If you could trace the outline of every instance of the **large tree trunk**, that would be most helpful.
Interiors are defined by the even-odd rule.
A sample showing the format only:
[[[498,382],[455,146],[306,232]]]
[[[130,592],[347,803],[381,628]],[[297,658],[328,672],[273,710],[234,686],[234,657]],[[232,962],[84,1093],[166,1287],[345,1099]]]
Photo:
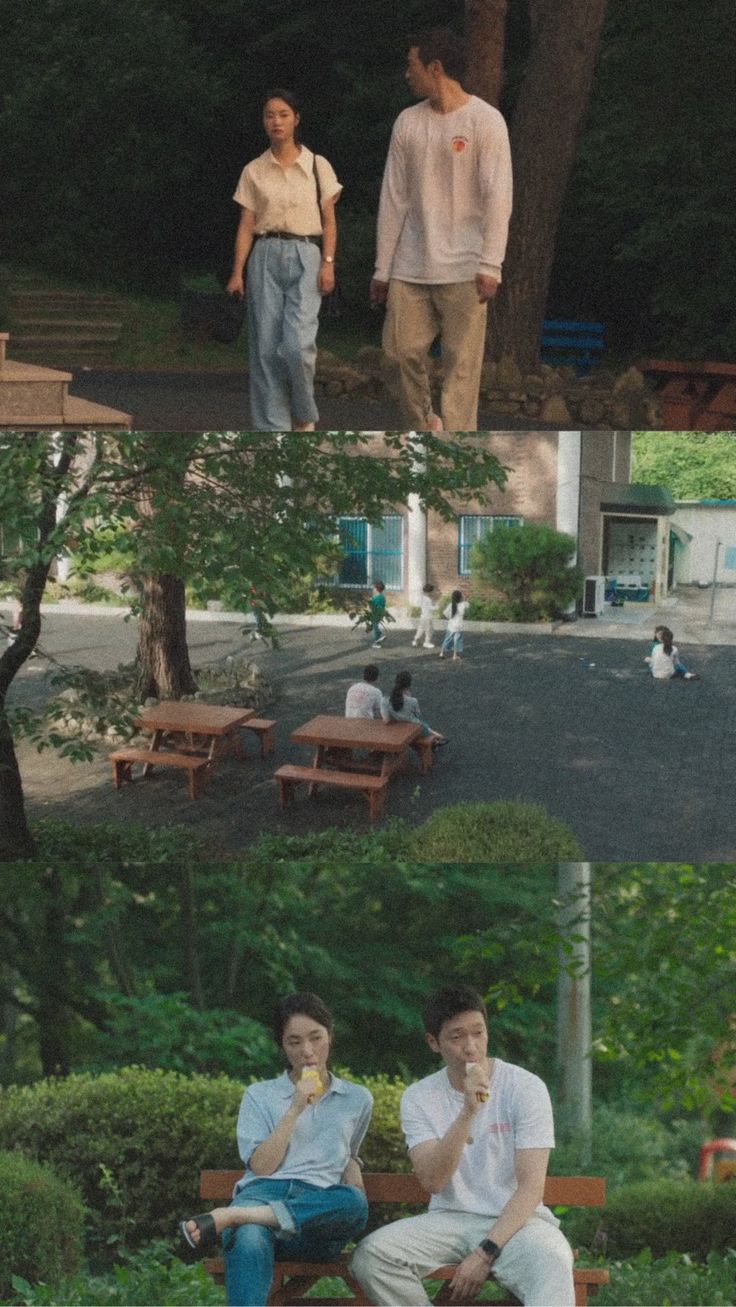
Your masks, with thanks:
[[[465,32],[468,49],[468,66],[465,84],[467,90],[498,108],[503,79],[505,28],[508,0],[465,0]]]
[[[142,581],[142,609],[140,617],[137,656],[140,688],[144,697],[176,699],[195,692],[197,688],[190,664],[186,638],[185,591],[184,580],[169,574],[145,577]]]
[[[510,133],[514,170],[515,208],[512,216],[503,283],[489,315],[491,353],[496,358],[509,353],[521,367],[533,366],[538,359],[540,332],[545,313],[560,214],[575,155],[580,129],[587,109],[607,0],[528,0],[533,42]]]

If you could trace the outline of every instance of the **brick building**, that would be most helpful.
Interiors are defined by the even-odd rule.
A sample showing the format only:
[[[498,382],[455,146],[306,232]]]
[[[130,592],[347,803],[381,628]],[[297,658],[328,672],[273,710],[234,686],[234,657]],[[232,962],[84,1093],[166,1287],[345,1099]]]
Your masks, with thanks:
[[[436,512],[424,513],[417,501],[386,512],[382,526],[375,528],[359,517],[340,519],[340,537],[345,556],[336,584],[347,587],[368,586],[375,577],[383,578],[394,605],[417,605],[424,582],[432,582],[440,595],[458,587],[466,593],[474,592],[468,559],[472,542],[501,522],[544,522],[577,538],[579,564],[588,576],[622,571],[644,573],[653,593],[665,594],[668,587],[668,516],[674,506],[656,494],[640,495],[641,487],[631,488],[631,432],[549,432],[507,433],[487,433],[477,436],[509,471],[504,490],[491,485],[486,498],[467,505],[457,501],[457,518],[445,523]],[[379,458],[384,452],[381,433],[376,433],[369,452]]]

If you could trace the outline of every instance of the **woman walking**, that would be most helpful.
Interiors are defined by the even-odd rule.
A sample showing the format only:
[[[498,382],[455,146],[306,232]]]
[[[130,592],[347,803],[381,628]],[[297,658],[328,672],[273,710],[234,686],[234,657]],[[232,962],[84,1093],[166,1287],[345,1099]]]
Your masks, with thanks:
[[[244,1093],[237,1124],[237,1139],[246,1173],[236,1186],[232,1204],[181,1222],[181,1232],[186,1244],[200,1253],[217,1246],[221,1234],[225,1258],[227,1300],[230,1307],[262,1307],[268,1301],[275,1260],[329,1260],[337,1257],[346,1243],[359,1235],[366,1225],[368,1208],[357,1156],[371,1117],[372,1099],[368,1089],[337,1077],[329,1068],[333,1023],[332,1014],[316,994],[305,992],[289,995],[278,1005],[273,1033],[286,1058],[287,1068],[278,1078],[251,1085]]]
[[[337,231],[334,207],[342,189],[329,162],[299,142],[300,106],[290,90],[276,89],[268,93],[263,106],[263,123],[270,147],[244,168],[233,198],[243,208],[236,237],[232,274],[226,287],[229,293],[246,297],[248,330],[251,426],[256,430],[314,430],[318,417],[314,396],[314,378],[317,354],[316,341],[321,296],[334,290]]]

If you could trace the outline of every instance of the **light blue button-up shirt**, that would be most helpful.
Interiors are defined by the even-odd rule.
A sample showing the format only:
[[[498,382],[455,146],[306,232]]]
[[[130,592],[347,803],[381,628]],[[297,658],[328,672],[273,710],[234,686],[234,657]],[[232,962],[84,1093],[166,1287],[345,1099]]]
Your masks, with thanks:
[[[343,1080],[332,1074],[330,1084],[325,1093],[303,1111],[297,1121],[284,1158],[271,1178],[278,1179],[297,1179],[322,1187],[339,1184],[349,1160],[356,1156],[369,1125],[373,1104],[372,1095],[365,1087]],[[245,1174],[235,1191],[260,1177],[247,1165],[257,1146],[269,1137],[292,1103],[295,1087],[285,1071],[279,1078],[253,1084],[246,1090],[240,1105],[237,1127],[237,1136],[240,1155],[246,1166]]]

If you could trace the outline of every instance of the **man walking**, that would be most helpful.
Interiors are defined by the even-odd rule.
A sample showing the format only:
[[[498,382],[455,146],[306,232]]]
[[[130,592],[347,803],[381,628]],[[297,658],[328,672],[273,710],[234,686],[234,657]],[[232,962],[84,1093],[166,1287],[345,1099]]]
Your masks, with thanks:
[[[485,101],[464,91],[465,51],[459,36],[440,28],[410,39],[406,76],[410,89],[422,102],[403,111],[394,124],[379,203],[376,268],[369,292],[372,304],[388,303],[383,335],[384,354],[398,367],[403,420],[413,430],[476,430],[479,387],[484,350],[487,306],[500,284],[512,199],[511,162],[507,129],[502,115]],[[432,411],[427,354],[438,333],[441,340],[443,381],[440,417]]]
[[[481,996],[469,986],[452,986],[437,991],[425,1004],[424,1019],[427,1044],[444,1059],[445,1067],[408,1088],[401,1099],[401,1119],[413,1168],[421,1183],[432,1195],[427,1213],[379,1228],[359,1243],[350,1268],[372,1303],[397,1306],[430,1303],[420,1279],[443,1265],[458,1263],[451,1285],[452,1302],[467,1303],[479,1292],[490,1272],[528,1307],[572,1307],[575,1301],[572,1252],[553,1214],[542,1203],[549,1151],[554,1145],[552,1113],[548,1091],[537,1075],[487,1054],[488,1036],[486,1010]]]

